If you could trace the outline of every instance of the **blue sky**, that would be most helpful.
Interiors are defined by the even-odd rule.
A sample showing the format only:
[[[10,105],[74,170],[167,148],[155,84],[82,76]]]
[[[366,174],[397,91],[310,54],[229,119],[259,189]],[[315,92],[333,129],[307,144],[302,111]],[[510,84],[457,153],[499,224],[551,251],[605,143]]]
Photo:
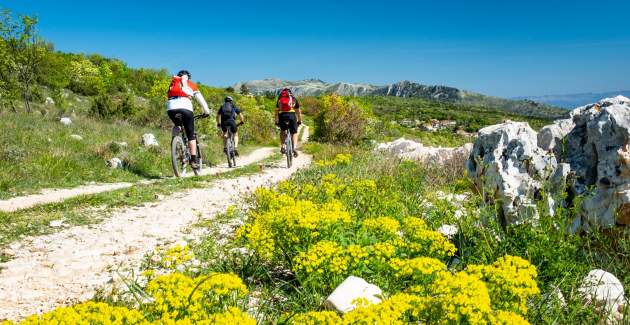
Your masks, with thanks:
[[[630,89],[630,1],[537,1],[434,1],[315,1],[186,1],[96,1],[5,0],[0,5],[19,13],[38,15],[40,22],[40,33],[60,50],[72,52],[97,53],[122,59],[134,67],[168,68],[172,72],[184,67],[191,71],[194,79],[211,85],[226,86],[238,81],[273,77],[292,80],[314,78],[325,80],[384,84],[401,80],[410,80],[427,84],[443,84],[502,97],[606,91]]]

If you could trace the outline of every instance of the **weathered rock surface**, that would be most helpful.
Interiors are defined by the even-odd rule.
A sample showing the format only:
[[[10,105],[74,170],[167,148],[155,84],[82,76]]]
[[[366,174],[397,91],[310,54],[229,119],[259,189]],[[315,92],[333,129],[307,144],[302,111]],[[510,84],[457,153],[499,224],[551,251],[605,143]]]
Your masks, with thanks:
[[[60,120],[60,123],[64,125],[68,125],[72,124],[72,120],[70,118],[66,117],[62,117]]]
[[[575,126],[567,136],[567,155],[566,160],[570,165],[572,175],[571,190],[573,196],[581,195],[585,196],[582,206],[582,213],[580,223],[587,228],[593,225],[608,227],[617,224],[630,225],[630,149],[629,145],[630,137],[630,100],[622,96],[607,98],[597,103],[578,108],[572,113]]]
[[[349,276],[334,290],[324,303],[324,305],[328,308],[336,310],[341,313],[346,313],[356,308],[355,301],[360,298],[365,299],[371,303],[379,303],[382,301],[379,297],[382,293],[381,289],[374,285],[369,283],[361,278],[353,276]]]
[[[618,320],[622,315],[622,308],[627,304],[622,283],[612,274],[600,269],[596,269],[589,272],[587,276],[583,280],[581,286],[577,289],[587,303],[595,304],[600,310],[608,315],[609,321]]]
[[[159,146],[159,144],[155,136],[151,133],[146,133],[148,134],[143,134],[142,138],[141,143],[144,147]]]
[[[113,158],[107,161],[107,165],[112,169],[116,169],[123,168],[123,164],[122,160],[116,157]]]
[[[537,136],[537,140],[538,146],[547,151],[553,152],[557,159],[560,159],[562,153],[563,145],[563,140],[569,132],[573,129],[574,125],[573,121],[570,117],[570,119],[564,119],[556,121],[553,124],[542,127]]]
[[[71,138],[75,140],[79,140],[77,141],[83,140],[83,137],[79,135],[75,134],[71,134],[70,137]]]
[[[537,219],[538,215],[534,200],[543,186],[543,182],[556,167],[556,158],[552,155],[548,154],[537,145],[537,134],[527,123],[508,121],[504,123],[487,127],[479,131],[479,136],[470,155],[467,165],[467,169],[470,176],[479,188],[483,189],[486,202],[499,203],[502,207],[499,213],[499,218],[502,223],[507,224],[517,223],[529,219]]]
[[[428,163],[442,164],[450,160],[458,159],[465,160],[471,152],[473,145],[468,143],[460,147],[452,148],[430,147],[417,142],[401,138],[388,143],[382,143],[377,146],[376,150],[390,153],[406,159],[421,161]]]

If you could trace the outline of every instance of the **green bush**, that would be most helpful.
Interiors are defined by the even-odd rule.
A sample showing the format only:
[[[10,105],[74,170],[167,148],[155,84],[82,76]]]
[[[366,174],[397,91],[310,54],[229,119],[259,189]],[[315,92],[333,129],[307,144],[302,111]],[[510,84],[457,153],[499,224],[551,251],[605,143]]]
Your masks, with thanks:
[[[322,97],[322,106],[317,114],[315,118],[315,127],[314,138],[320,141],[334,143],[358,143],[366,137],[368,128],[368,118],[366,113],[359,103],[353,100],[347,100],[339,96],[333,94]]]

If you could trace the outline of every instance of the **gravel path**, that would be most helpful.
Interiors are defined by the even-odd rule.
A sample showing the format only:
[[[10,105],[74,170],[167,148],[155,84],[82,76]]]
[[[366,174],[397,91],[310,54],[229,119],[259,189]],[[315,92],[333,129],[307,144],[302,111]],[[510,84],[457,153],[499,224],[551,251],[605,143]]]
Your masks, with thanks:
[[[17,246],[15,258],[0,265],[0,319],[18,320],[32,314],[45,312],[60,306],[90,299],[97,289],[111,280],[113,272],[118,268],[127,268],[138,264],[146,253],[153,251],[161,243],[177,241],[185,237],[186,229],[200,219],[209,219],[222,212],[230,205],[239,203],[239,199],[261,186],[270,186],[289,177],[298,170],[311,164],[311,156],[303,154],[295,160],[293,168],[287,169],[284,160],[262,170],[259,174],[215,181],[207,188],[193,189],[178,193],[157,203],[153,202],[140,207],[125,208],[107,213],[104,223],[88,226],[76,226],[48,235],[27,238],[11,246]],[[303,138],[308,138],[308,129],[304,130]]]
[[[118,183],[92,184],[69,189],[45,189],[37,194],[22,196],[0,201],[0,211],[7,212],[13,212],[19,210],[33,207],[39,205],[58,202],[61,202],[67,199],[83,195],[96,194],[131,187],[135,183],[123,182]],[[264,160],[273,154],[275,148],[260,148],[247,155],[237,159],[237,168]],[[210,175],[224,173],[233,169],[228,168],[227,162],[214,167],[202,169],[202,175]],[[154,182],[149,180],[144,180],[139,183],[149,183]],[[186,176],[193,176],[192,171]]]

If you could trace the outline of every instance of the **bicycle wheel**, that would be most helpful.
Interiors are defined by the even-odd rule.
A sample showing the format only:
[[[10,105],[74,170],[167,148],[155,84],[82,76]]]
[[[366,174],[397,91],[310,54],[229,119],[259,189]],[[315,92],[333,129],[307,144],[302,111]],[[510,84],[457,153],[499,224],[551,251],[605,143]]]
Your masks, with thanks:
[[[172,138],[171,145],[171,153],[173,172],[176,177],[181,177],[185,176],[186,172],[186,168],[188,161],[186,153],[186,147],[181,137],[182,136],[176,136]]]
[[[225,152],[228,164],[229,169],[230,168],[234,167],[233,160],[232,158],[234,154],[233,151],[233,142],[231,133],[232,132],[228,133],[228,138],[226,139]]]
[[[199,142],[197,142],[197,157],[199,165],[199,168],[197,169],[193,169],[193,174],[194,172],[195,176],[199,176],[201,172],[202,166],[202,155],[201,151],[199,147]]]
[[[285,151],[287,159],[287,168],[291,168],[292,167],[293,153],[293,148],[291,136],[290,132],[286,131],[285,142]]]

